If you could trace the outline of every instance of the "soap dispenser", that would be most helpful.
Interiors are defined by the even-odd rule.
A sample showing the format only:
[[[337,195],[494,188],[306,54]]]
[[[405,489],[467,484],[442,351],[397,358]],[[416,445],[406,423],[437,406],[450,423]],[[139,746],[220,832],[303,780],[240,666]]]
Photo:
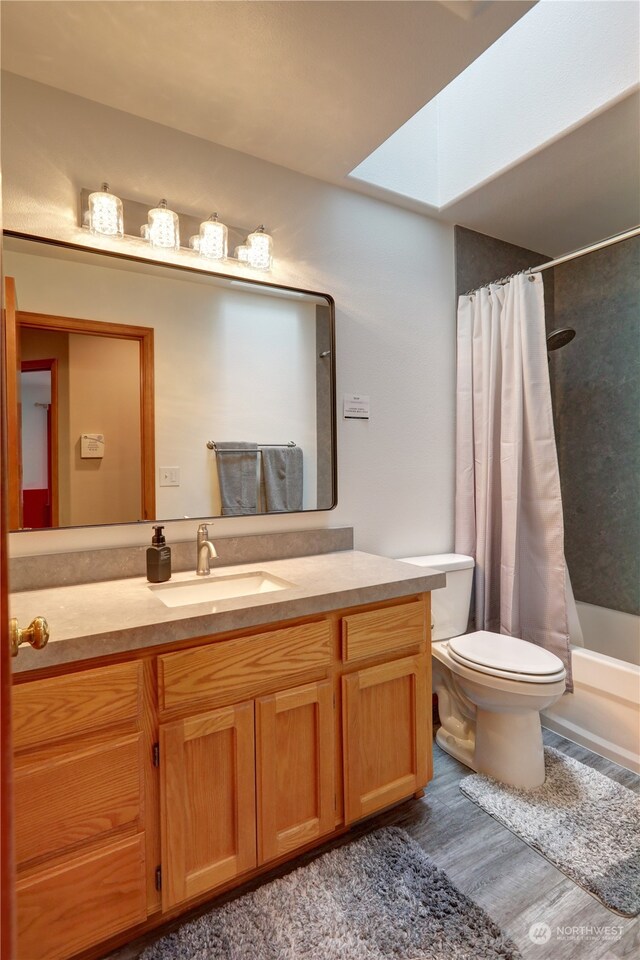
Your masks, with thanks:
[[[146,560],[146,569],[147,579],[153,583],[160,583],[169,580],[171,576],[171,548],[166,545],[166,540],[163,534],[163,526],[159,525],[153,527],[154,533],[152,537],[152,545],[147,549]]]

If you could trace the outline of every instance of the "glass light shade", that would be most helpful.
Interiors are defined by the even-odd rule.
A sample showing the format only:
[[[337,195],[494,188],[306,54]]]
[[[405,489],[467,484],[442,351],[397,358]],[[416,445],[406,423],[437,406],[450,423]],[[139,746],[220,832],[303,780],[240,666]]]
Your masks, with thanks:
[[[245,263],[249,263],[249,247],[247,243],[236,246],[235,251],[235,256],[240,262]]]
[[[168,208],[166,200],[161,200],[156,208],[151,209],[148,214],[149,242],[152,247],[178,250],[180,246],[179,231],[179,219],[177,214]]]
[[[264,226],[260,226],[247,238],[248,250],[248,262],[251,267],[261,270],[270,270],[272,263],[272,250],[273,244],[272,237],[265,232]]]
[[[200,235],[192,235],[189,239],[189,248],[194,251],[199,253],[200,245]]]
[[[218,220],[217,214],[212,214],[208,220],[201,223],[200,227],[199,244],[199,251],[201,256],[211,259],[218,260],[225,258],[227,255],[227,244],[228,230],[226,226]]]
[[[88,197],[89,213],[89,227],[92,234],[114,237],[124,237],[123,222],[123,208],[122,201],[116,196],[109,192],[109,185],[103,182],[101,191],[92,192]]]
[[[140,230],[140,235],[143,240],[148,241],[149,239],[149,227],[148,223],[141,225]]]

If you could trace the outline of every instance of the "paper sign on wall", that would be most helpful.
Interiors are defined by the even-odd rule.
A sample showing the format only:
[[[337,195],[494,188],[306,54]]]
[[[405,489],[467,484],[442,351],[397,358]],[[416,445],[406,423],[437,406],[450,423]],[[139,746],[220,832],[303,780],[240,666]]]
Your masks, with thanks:
[[[343,400],[343,419],[369,419],[370,404],[370,400],[369,396],[350,394],[345,394]]]

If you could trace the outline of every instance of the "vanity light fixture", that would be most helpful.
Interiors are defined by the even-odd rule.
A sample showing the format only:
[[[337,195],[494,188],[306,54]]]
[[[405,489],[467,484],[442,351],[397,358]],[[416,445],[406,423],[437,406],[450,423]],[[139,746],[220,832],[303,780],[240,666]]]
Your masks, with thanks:
[[[158,248],[180,250],[179,230],[179,219],[177,214],[168,208],[167,199],[161,199],[157,207],[148,211],[149,242],[152,247]]]
[[[88,196],[89,216],[88,220],[91,233],[102,236],[115,237],[124,237],[123,220],[123,205],[121,199],[110,192],[108,183],[104,182],[100,191],[93,192]]]
[[[248,263],[253,268],[266,271],[270,270],[272,263],[272,248],[273,244],[272,237],[266,231],[264,225],[259,225],[256,230],[247,237],[248,251]]]
[[[232,264],[261,271],[269,271],[273,264],[273,241],[263,225],[259,226],[250,234],[245,227],[223,223],[215,212],[207,219],[187,213],[171,210],[164,199],[151,209],[143,202],[114,196],[105,182],[99,192],[82,187],[80,195],[79,220],[80,226],[103,238],[137,240],[155,248],[184,253],[208,261],[212,264]]]
[[[208,220],[202,222],[200,226],[199,243],[199,251],[200,255],[208,259],[219,260],[226,258],[227,254],[227,246],[228,230],[227,226],[218,219],[217,213],[213,213]]]

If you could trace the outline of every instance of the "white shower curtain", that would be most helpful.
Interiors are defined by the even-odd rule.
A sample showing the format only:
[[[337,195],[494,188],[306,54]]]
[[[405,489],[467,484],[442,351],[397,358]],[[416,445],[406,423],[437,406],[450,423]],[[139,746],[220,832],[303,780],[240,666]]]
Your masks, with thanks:
[[[560,657],[567,669],[567,689],[572,689],[566,601],[563,519],[558,464],[554,432],[546,345],[542,278],[538,275],[518,275],[504,285],[494,284],[458,300],[456,520],[455,551],[475,557],[475,627],[514,636],[542,645]]]

